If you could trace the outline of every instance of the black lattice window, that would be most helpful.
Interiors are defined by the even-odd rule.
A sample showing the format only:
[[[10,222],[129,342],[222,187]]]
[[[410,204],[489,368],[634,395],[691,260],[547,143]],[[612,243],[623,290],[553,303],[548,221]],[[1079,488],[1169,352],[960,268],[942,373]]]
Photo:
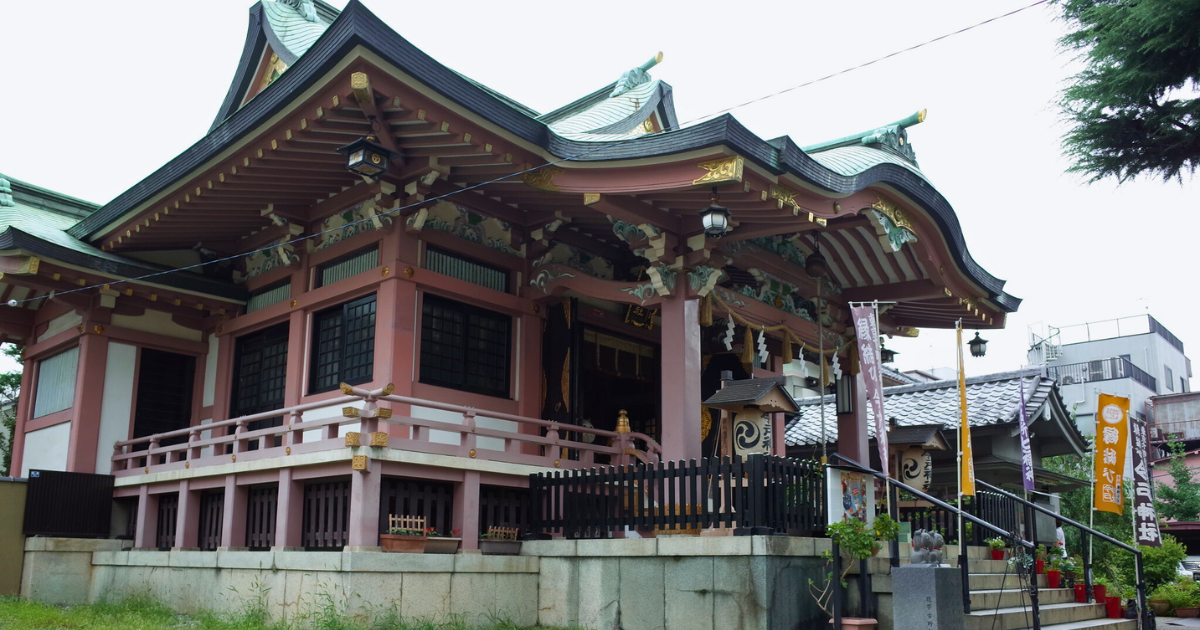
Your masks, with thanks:
[[[248,494],[246,513],[247,518],[246,533],[246,547],[252,550],[267,550],[274,545],[278,492],[278,486],[273,484],[250,487]]]
[[[215,551],[221,544],[224,503],[224,489],[204,491],[201,495],[198,534],[198,548],[207,551]]]
[[[420,382],[494,396],[509,397],[510,340],[512,323],[511,317],[469,305],[426,294],[423,301]]]
[[[236,345],[234,383],[230,413],[231,418],[283,408],[289,333],[288,325],[284,323],[238,338]],[[251,431],[282,425],[282,416],[248,423],[247,430]],[[251,441],[250,449],[256,449],[259,441]]]
[[[358,384],[369,382],[373,376],[374,346],[376,307],[376,295],[370,295],[315,314],[313,324],[312,363],[310,383],[310,394],[337,389],[339,383]]]
[[[348,536],[348,526],[350,495],[350,480],[340,481],[310,483],[305,486],[304,499],[302,533],[303,546],[308,549],[340,550],[346,543]]]
[[[169,550],[175,546],[177,519],[179,504],[179,497],[178,493],[159,494],[158,501],[156,536],[156,547],[160,550]]]

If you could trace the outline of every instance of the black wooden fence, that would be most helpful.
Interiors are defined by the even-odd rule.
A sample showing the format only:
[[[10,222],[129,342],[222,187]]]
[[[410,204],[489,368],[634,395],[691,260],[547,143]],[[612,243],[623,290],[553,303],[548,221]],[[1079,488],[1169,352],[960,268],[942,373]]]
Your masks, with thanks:
[[[752,456],[744,460],[740,457],[606,467],[532,474],[530,480],[530,530],[536,534],[559,534],[573,538],[607,538],[626,529],[653,529],[664,532],[697,530],[719,526],[741,529],[747,533],[802,532],[823,532],[826,521],[824,471],[818,462],[770,456]]]
[[[104,538],[110,535],[113,498],[114,477],[107,475],[54,471],[31,470],[29,474],[22,532],[27,536],[45,536],[91,538]]]
[[[1006,531],[1023,534],[1022,509],[1018,503],[1002,495],[990,492],[978,491],[974,497],[963,497],[964,510]],[[917,507],[908,506],[899,508],[899,521],[910,523],[912,532],[920,529],[936,531],[941,534],[947,543],[957,543],[959,538],[957,517],[951,512],[935,507]],[[973,545],[982,545],[990,535],[982,530],[967,523],[967,543]],[[954,499],[948,499],[952,504]]]

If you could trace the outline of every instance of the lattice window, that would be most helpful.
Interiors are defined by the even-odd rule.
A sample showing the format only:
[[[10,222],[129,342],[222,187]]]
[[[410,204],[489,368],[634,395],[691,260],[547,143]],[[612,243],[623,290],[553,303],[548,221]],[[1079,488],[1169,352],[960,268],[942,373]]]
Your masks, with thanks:
[[[378,266],[378,249],[374,247],[366,250],[361,250],[325,263],[317,268],[316,287],[322,287],[374,268]]]
[[[201,494],[198,533],[198,546],[201,550],[214,551],[220,546],[222,535],[222,527],[224,504],[224,489],[206,491]]]
[[[507,292],[509,274],[506,270],[468,259],[446,251],[434,248],[430,248],[426,250],[425,267],[429,270],[502,292]]]
[[[234,383],[230,414],[231,418],[283,408],[288,346],[288,325],[284,323],[238,338],[236,343]],[[251,422],[246,429],[251,431],[281,425],[282,417]],[[257,448],[257,441],[253,441],[250,448]]]
[[[492,527],[514,527],[520,529],[528,523],[529,498],[529,489],[494,486],[481,486],[480,493],[479,531],[486,532]]]
[[[453,486],[448,483],[402,478],[384,477],[382,481],[380,503],[380,532],[386,533],[389,523],[386,517],[393,514],[399,514],[423,518],[428,527],[432,527],[444,536],[450,536],[453,520]]]
[[[179,501],[178,493],[159,494],[158,501],[158,513],[156,533],[156,547],[160,550],[169,550],[176,546],[176,530]]]
[[[350,480],[328,482],[310,483],[305,486],[302,541],[306,549],[340,549],[347,543],[350,499]]]
[[[77,346],[39,362],[37,388],[33,417],[36,418],[69,409],[73,406],[79,353]]]
[[[420,382],[494,396],[509,397],[510,342],[512,323],[511,317],[462,303],[426,294],[423,303]]]
[[[278,493],[278,488],[276,484],[251,487],[248,492],[247,507],[246,545],[250,550],[269,550],[275,543],[275,533]]]
[[[358,384],[369,382],[373,375],[376,306],[376,295],[370,295],[318,313],[314,316],[310,386],[310,394],[337,389],[339,383]]]
[[[250,313],[284,301],[291,297],[291,288],[290,279],[285,281],[260,289],[251,293],[246,305],[246,312]]]

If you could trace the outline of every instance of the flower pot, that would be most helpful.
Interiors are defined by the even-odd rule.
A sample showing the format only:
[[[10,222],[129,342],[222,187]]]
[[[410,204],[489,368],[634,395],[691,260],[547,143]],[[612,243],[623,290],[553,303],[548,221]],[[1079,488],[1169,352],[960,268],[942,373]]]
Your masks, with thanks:
[[[1005,558],[1005,549],[990,549],[991,559],[994,561],[1003,561]]]
[[[1061,571],[1057,570],[1051,570],[1046,572],[1048,588],[1056,589],[1061,587]]]
[[[1175,615],[1178,617],[1195,617],[1200,616],[1200,607],[1188,607],[1184,608],[1175,608]]]
[[[380,534],[380,540],[383,551],[387,552],[410,553],[423,553],[425,548],[427,538],[423,536],[415,536],[384,534]]]
[[[1107,618],[1112,619],[1117,619],[1122,618],[1121,603],[1121,598],[1118,596],[1110,596],[1105,599],[1106,606]]]
[[[484,555],[519,555],[521,547],[521,541],[497,539],[480,539],[479,544],[480,552]]]
[[[461,542],[461,538],[437,537],[428,538],[424,549],[424,553],[429,554],[454,554],[457,552]]]
[[[876,619],[872,618],[853,618],[843,617],[840,630],[874,630],[878,623]],[[833,625],[833,620],[829,619],[829,624]]]
[[[1035,562],[1036,574],[1045,574],[1045,560],[1041,559],[1037,559]]]
[[[1149,599],[1148,602],[1155,615],[1159,617],[1165,616],[1169,613],[1171,608],[1169,600],[1163,599]]]
[[[1092,588],[1093,588],[1093,598],[1095,602],[1100,603],[1105,603],[1106,599],[1106,585],[1094,584]]]
[[[1086,603],[1087,599],[1086,586],[1085,584],[1075,584],[1074,587],[1075,595],[1075,599],[1076,603]]]

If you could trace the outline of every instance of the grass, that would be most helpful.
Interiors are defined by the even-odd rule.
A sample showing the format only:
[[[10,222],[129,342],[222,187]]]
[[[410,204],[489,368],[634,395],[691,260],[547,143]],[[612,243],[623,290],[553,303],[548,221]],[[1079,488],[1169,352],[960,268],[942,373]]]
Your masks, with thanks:
[[[466,630],[472,627],[460,621],[437,622],[407,621],[390,612],[371,620],[355,620],[329,614],[318,614],[295,623],[267,622],[262,613],[250,607],[243,613],[219,615],[209,612],[192,615],[178,615],[157,600],[144,597],[132,597],[118,603],[101,603],[69,607],[57,607],[14,598],[0,598],[0,628],[7,630]],[[491,625],[474,630],[526,630],[503,619],[493,621]]]

